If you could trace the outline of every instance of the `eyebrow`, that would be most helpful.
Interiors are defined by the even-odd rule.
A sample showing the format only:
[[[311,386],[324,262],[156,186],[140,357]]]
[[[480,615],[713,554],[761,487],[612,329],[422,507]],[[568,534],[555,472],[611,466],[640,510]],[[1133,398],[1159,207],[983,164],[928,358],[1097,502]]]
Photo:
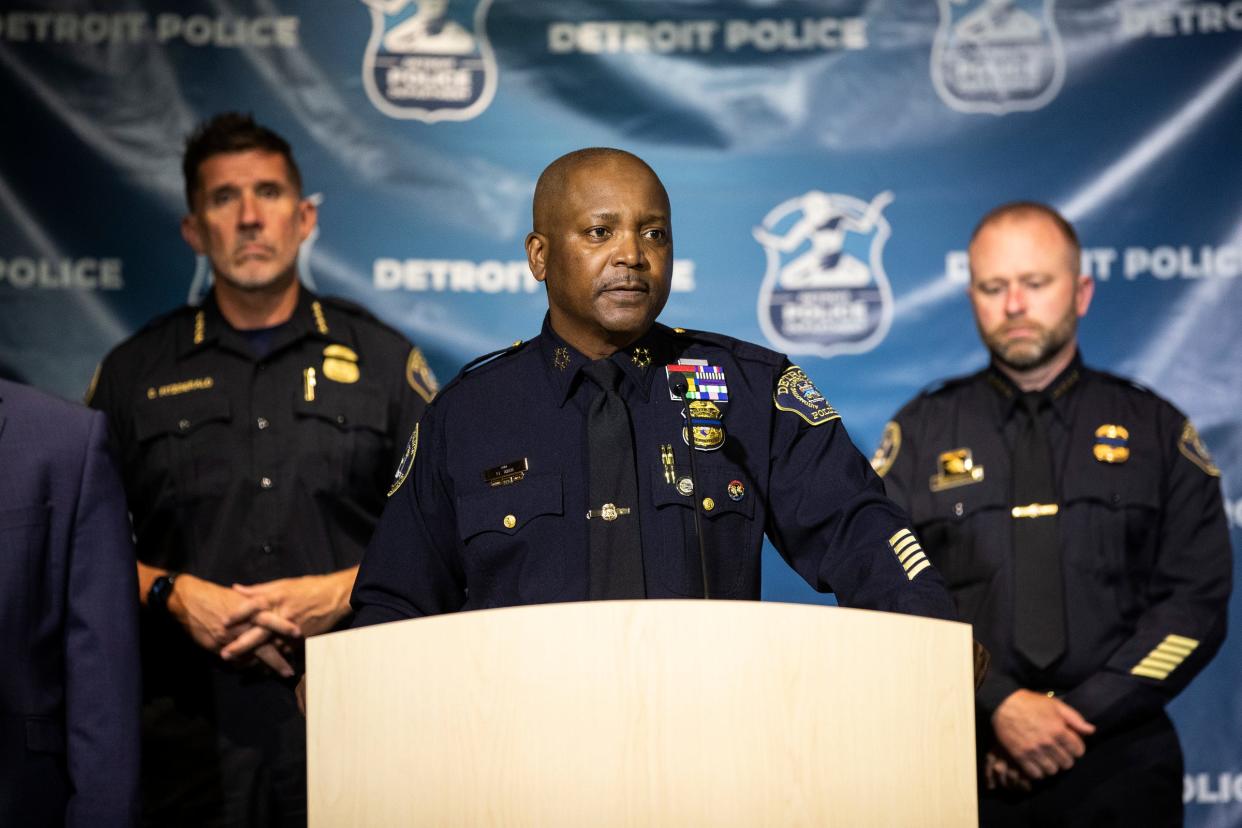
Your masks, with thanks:
[[[609,222],[616,222],[620,220],[620,214],[612,211],[597,211],[588,215],[591,220],[595,220]],[[644,224],[656,221],[668,223],[668,216],[664,213],[657,212],[645,215],[640,217],[639,223]]]

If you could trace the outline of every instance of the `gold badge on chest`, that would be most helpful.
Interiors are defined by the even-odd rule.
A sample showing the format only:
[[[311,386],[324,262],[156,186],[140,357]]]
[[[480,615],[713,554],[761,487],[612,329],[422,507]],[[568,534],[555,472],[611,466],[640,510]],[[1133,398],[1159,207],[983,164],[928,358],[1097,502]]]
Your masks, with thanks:
[[[1129,430],[1123,426],[1112,424],[1102,424],[1095,431],[1095,442],[1093,446],[1093,455],[1098,461],[1112,464],[1125,463],[1131,454],[1128,446]]]
[[[338,383],[349,384],[356,383],[360,377],[357,354],[351,349],[343,345],[333,344],[325,347],[322,371],[324,377]]]
[[[721,418],[723,413],[716,404],[708,400],[695,400],[688,403],[689,419],[691,424],[695,449],[708,452],[719,448],[725,443],[725,434]],[[683,428],[683,440],[689,443],[685,428]]]
[[[963,447],[942,452],[938,459],[938,473],[930,478],[929,484],[932,491],[937,492],[984,481],[984,466],[974,463],[973,454],[970,448]]]

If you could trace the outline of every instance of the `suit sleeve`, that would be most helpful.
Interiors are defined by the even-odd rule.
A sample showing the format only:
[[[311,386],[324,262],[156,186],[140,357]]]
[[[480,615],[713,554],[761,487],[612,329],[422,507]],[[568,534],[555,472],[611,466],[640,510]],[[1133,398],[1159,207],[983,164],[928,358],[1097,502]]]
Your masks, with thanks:
[[[67,813],[66,825],[105,826],[136,824],[138,803],[140,682],[137,623],[135,558],[121,481],[106,444],[106,417],[92,412],[73,524],[68,569],[68,614],[65,631],[67,763],[74,790]]]
[[[851,441],[839,416],[812,416],[815,425],[798,411],[777,409],[773,416],[770,467],[769,524],[766,532],[779,552],[814,589],[835,592],[842,605],[957,620],[952,601],[938,572],[931,565],[911,529],[911,522],[903,509],[885,495],[884,485]]]
[[[413,431],[393,489],[360,566],[351,599],[355,613],[351,626],[356,627],[459,610],[466,600],[464,576],[457,555],[456,509],[442,475],[444,450],[437,423],[437,406],[431,406]]]
[[[1065,695],[1065,700],[1099,728],[1109,728],[1155,712],[1177,695],[1212,658],[1224,640],[1228,602],[1232,583],[1232,557],[1218,474],[1188,420],[1173,408],[1167,406],[1160,419],[1166,474],[1161,498],[1163,515],[1155,564],[1147,589],[1148,603],[1135,625],[1135,633],[1114,652],[1101,669]]]

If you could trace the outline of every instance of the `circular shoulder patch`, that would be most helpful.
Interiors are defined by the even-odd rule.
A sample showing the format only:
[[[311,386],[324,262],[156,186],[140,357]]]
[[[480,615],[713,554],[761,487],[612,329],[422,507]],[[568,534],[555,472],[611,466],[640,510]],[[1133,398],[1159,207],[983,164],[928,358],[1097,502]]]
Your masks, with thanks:
[[[396,470],[393,484],[388,492],[388,497],[393,496],[400,488],[412,469],[418,446],[419,427],[417,423],[408,441],[406,450]]]
[[[1214,477],[1221,477],[1221,471],[1214,463],[1205,445],[1202,441],[1196,429],[1190,421],[1186,419],[1178,443],[1179,451],[1207,474]]]
[[[779,410],[795,413],[812,426],[817,426],[841,417],[804,372],[797,366],[791,365],[781,374],[773,394],[774,405]]]
[[[408,357],[406,367],[406,379],[411,388],[423,398],[426,402],[430,403],[439,389],[438,383],[424,355],[417,346],[413,346]]]
[[[871,459],[871,465],[876,474],[882,478],[890,470],[898,455],[901,445],[901,429],[898,423],[890,420],[885,426],[881,441]]]

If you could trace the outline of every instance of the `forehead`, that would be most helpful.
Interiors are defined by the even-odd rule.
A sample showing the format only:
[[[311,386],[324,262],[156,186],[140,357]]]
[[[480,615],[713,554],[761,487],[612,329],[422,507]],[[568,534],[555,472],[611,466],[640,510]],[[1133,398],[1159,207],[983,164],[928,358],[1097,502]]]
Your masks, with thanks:
[[[666,194],[658,179],[645,165],[624,157],[615,157],[579,164],[566,174],[561,201],[570,215],[603,211],[619,213],[666,214],[669,208]]]
[[[273,181],[293,185],[285,158],[279,153],[255,149],[237,152],[217,154],[207,157],[198,167],[200,189],[208,191],[224,186],[236,186],[241,187],[261,181]]]
[[[969,253],[972,273],[978,277],[992,272],[1057,272],[1068,269],[1069,243],[1058,226],[1049,218],[1037,213],[1001,217],[982,228],[970,246]]]

